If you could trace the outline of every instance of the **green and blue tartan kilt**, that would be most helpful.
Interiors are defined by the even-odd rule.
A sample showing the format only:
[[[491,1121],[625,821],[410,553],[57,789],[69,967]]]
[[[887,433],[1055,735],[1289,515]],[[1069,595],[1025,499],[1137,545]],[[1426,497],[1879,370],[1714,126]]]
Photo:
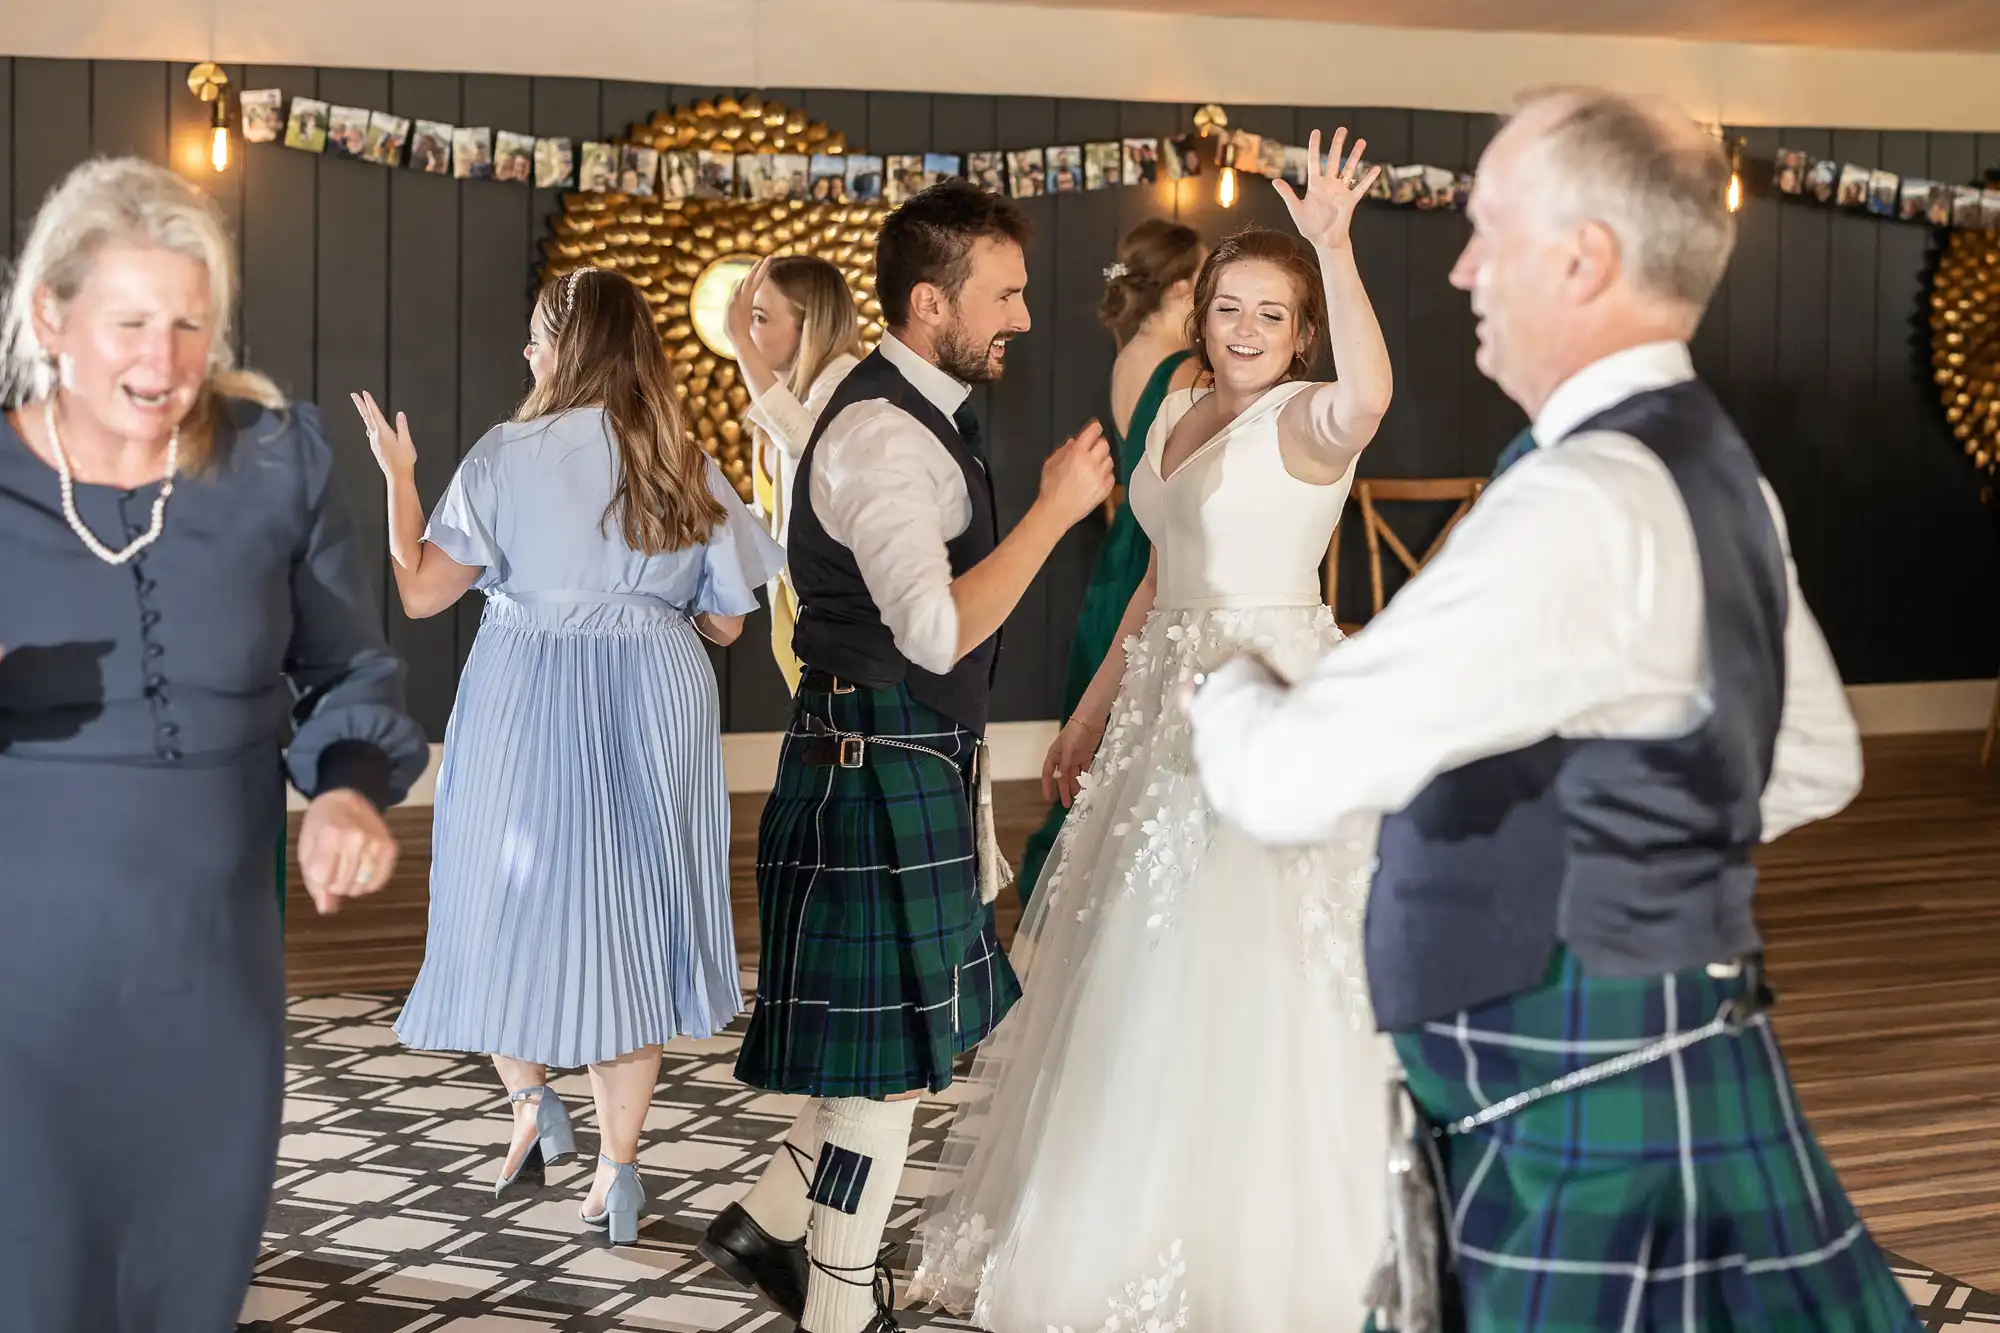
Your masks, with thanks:
[[[1443,1142],[1453,1249],[1465,1304],[1465,1333],[1595,1333],[1600,1330],[1694,1333],[1916,1333],[1920,1322],[1804,1121],[1767,1019],[1583,1088],[1548,1097],[1506,1118]],[[1435,1122],[1449,1121],[1676,1031],[1700,1027],[1745,988],[1743,976],[1716,978],[1704,968],[1638,980],[1586,975],[1569,952],[1559,949],[1544,983],[1534,990],[1393,1037],[1412,1094]]]
[[[1020,996],[1019,983],[997,939],[992,908],[980,902],[970,778],[978,737],[922,705],[901,686],[833,696],[801,690],[759,829],[757,873],[761,950],[755,1005],[735,1072],[744,1083],[773,1091],[828,1097],[884,1098],[918,1090],[940,1091],[952,1082],[954,1059],[988,1036]],[[843,732],[903,739],[949,755],[954,762],[870,743],[860,768],[808,767],[800,757],[808,714]]]

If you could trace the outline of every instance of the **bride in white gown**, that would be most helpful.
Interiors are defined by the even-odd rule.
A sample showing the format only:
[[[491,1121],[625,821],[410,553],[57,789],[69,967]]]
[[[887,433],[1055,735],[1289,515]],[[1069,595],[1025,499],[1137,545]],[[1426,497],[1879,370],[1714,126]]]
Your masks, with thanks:
[[[1389,357],[1347,243],[1352,211],[1378,168],[1357,179],[1362,143],[1342,165],[1340,131],[1326,172],[1314,134],[1306,198],[1279,187],[1314,254],[1279,232],[1247,231],[1217,247],[1197,279],[1193,339],[1216,387],[1176,392],[1162,406],[1130,483],[1130,503],[1154,544],[1153,565],[1125,613],[1123,678],[1112,654],[1050,752],[1048,779],[1074,803],[1013,949],[1026,997],[981,1049],[945,1149],[912,1293],[1001,1333],[1188,1328],[1200,1333],[1354,1333],[1364,1316],[1362,1287],[1381,1246],[1386,1057],[1367,1014],[1359,946],[1374,828],[1314,848],[1268,849],[1213,818],[1191,769],[1188,730],[1175,696],[1194,676],[1247,647],[1293,678],[1340,640],[1318,576],[1362,451],[1390,401]],[[1338,382],[1304,381],[1322,337],[1334,352]]]

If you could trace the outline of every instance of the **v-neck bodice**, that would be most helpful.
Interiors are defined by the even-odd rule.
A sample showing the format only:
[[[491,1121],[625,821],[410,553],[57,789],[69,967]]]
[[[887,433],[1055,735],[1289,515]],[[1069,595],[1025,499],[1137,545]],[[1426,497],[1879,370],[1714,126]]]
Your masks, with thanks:
[[[1295,382],[1277,386],[1201,444],[1167,476],[1160,470],[1165,444],[1173,429],[1206,391],[1184,390],[1169,395],[1154,420],[1146,445],[1144,465],[1135,469],[1130,490],[1131,507],[1158,551],[1159,573],[1156,607],[1163,609],[1315,605],[1321,601],[1320,571],[1352,482],[1353,468],[1334,485],[1316,485],[1298,480],[1287,471],[1279,448],[1278,421],[1282,407],[1311,383]]]

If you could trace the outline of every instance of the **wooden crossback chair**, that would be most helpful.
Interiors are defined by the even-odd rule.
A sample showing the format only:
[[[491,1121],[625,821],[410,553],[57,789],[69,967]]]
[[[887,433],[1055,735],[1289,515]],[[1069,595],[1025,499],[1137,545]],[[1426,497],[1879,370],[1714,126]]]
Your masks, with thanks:
[[[1387,602],[1382,555],[1384,544],[1410,575],[1414,575],[1437,554],[1450,534],[1488,484],[1488,477],[1429,479],[1371,479],[1355,481],[1352,493],[1360,509],[1367,548],[1372,586],[1372,615],[1380,615]],[[1454,502],[1458,505],[1421,557],[1415,556],[1382,515],[1380,505],[1411,502]],[[1336,530],[1326,563],[1325,596],[1328,606],[1337,607],[1340,534],[1345,525]],[[1342,622],[1342,632],[1352,634],[1362,626]]]

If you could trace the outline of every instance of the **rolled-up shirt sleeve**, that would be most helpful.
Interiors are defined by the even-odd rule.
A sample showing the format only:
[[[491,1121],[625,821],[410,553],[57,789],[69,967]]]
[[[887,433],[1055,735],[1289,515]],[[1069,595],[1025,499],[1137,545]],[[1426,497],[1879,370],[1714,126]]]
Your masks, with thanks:
[[[1770,841],[1802,825],[1838,813],[1858,795],[1863,779],[1862,750],[1856,720],[1824,636],[1802,595],[1791,554],[1782,511],[1767,485],[1764,490],[1785,549],[1788,613],[1785,635],[1786,677],[1783,707],[1770,778],[1760,801],[1763,841]]]
[[[959,619],[951,589],[953,575],[946,543],[963,532],[969,521],[969,502],[958,466],[922,425],[888,404],[871,401],[849,405],[823,435],[811,477],[811,503],[826,533],[851,551],[869,592],[903,657],[923,670],[940,674],[951,670],[958,658]]]

